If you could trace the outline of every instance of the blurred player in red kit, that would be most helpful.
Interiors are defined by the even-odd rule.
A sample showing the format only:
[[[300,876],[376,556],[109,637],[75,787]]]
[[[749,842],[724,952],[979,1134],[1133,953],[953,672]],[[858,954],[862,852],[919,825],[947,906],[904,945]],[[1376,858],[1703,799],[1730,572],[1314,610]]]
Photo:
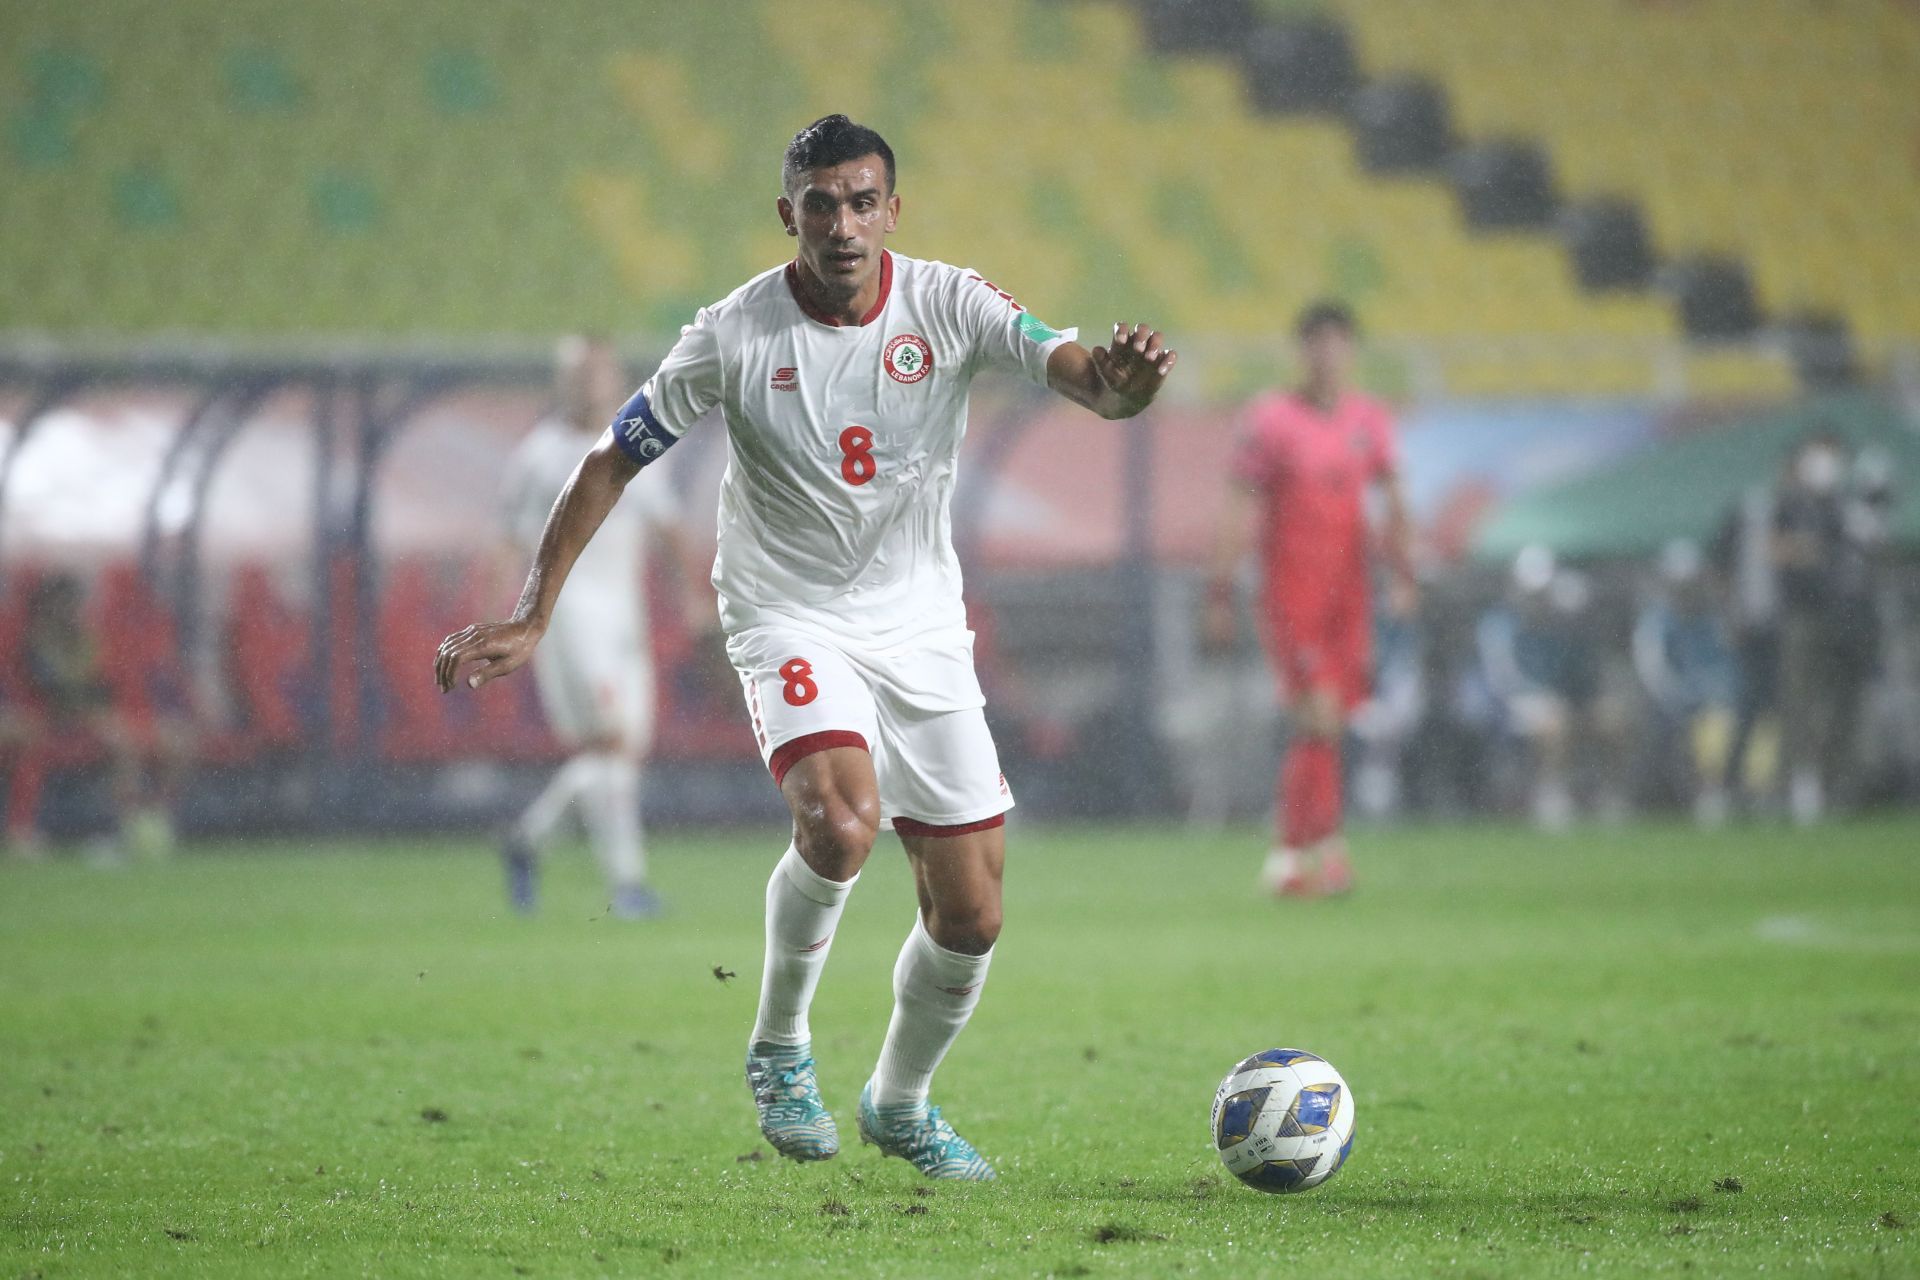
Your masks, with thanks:
[[[1389,569],[1389,607],[1399,614],[1411,613],[1416,600],[1410,534],[1391,419],[1386,406],[1352,390],[1357,328],[1351,312],[1338,302],[1318,302],[1301,313],[1296,328],[1303,380],[1297,392],[1266,394],[1250,404],[1226,494],[1208,603],[1207,634],[1216,645],[1230,645],[1234,634],[1234,574],[1248,551],[1257,551],[1263,574],[1260,619],[1293,729],[1277,782],[1276,839],[1262,872],[1263,885],[1280,896],[1345,892],[1352,880],[1342,829],[1341,745],[1348,716],[1370,693],[1372,656],[1371,564],[1377,547],[1368,516],[1369,489],[1378,488],[1383,515],[1377,549]]]

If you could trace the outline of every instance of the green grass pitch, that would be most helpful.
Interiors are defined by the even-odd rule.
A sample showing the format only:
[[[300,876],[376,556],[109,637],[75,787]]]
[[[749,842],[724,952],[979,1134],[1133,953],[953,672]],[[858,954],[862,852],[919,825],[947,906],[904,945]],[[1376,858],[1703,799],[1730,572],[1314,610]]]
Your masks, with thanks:
[[[814,1016],[821,1079],[851,1145],[832,1163],[801,1167],[772,1158],[756,1132],[740,1066],[757,987],[763,879],[785,840],[776,832],[659,839],[657,875],[675,915],[656,926],[611,921],[583,854],[555,862],[539,919],[506,918],[492,861],[475,842],[220,850],[114,873],[63,863],[0,867],[0,1280],[16,1276],[1131,1275],[1916,1275],[1920,1259],[1920,822],[1884,820],[1804,836],[1770,828],[1703,834],[1665,826],[1551,839],[1494,827],[1359,835],[1360,893],[1348,901],[1276,904],[1252,893],[1259,833],[1197,837],[1172,829],[1012,829],[1007,926],[982,1008],[936,1082],[936,1099],[1000,1169],[997,1184],[938,1187],[856,1143],[851,1108],[885,1028],[892,960],[912,911],[903,860],[888,835],[854,896]],[[1280,1043],[1321,1052],[1355,1087],[1360,1125],[1353,1160],[1331,1184],[1299,1197],[1264,1197],[1226,1178],[1206,1141],[1212,1088],[1241,1055]]]

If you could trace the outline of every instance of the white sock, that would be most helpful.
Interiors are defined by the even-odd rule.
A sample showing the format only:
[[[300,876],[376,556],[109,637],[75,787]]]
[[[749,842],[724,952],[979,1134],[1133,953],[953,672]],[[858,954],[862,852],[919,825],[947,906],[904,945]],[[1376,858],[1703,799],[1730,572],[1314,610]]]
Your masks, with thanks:
[[[569,759],[555,773],[547,785],[523,813],[518,822],[519,833],[537,852],[550,841],[576,799],[589,787],[597,770],[597,762],[593,756],[580,755]]]
[[[1792,820],[1798,826],[1809,826],[1820,822],[1824,808],[1824,800],[1822,780],[1817,770],[1802,766],[1794,769],[1790,777],[1789,790],[1789,809]]]
[[[1533,803],[1534,820],[1537,826],[1548,832],[1564,832],[1571,827],[1575,814],[1574,798],[1565,780],[1557,775],[1546,775],[1536,785]]]
[[[1289,847],[1277,846],[1271,848],[1263,865],[1261,876],[1262,882],[1268,889],[1276,889],[1287,880],[1302,874],[1303,862],[1301,852]]]
[[[977,1004],[991,963],[992,951],[976,956],[950,951],[936,944],[918,916],[897,960],[894,975],[895,1006],[872,1082],[872,1098],[877,1107],[895,1108],[925,1105],[935,1070],[967,1022]]]
[[[597,765],[593,778],[580,797],[580,808],[590,841],[612,889],[643,884],[646,875],[639,814],[640,769],[638,763],[625,754],[601,754],[593,757]]]
[[[813,871],[791,844],[771,874],[766,893],[766,949],[758,1014],[751,1040],[792,1046],[809,1042],[808,1011],[828,956],[835,929],[858,875],[845,882],[830,881]]]

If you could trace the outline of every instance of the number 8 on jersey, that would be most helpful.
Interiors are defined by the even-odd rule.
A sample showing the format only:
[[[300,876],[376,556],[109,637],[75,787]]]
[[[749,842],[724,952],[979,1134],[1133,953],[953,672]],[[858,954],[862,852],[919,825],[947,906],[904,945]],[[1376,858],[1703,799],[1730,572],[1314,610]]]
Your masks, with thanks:
[[[841,432],[838,441],[842,452],[841,471],[844,481],[853,486],[865,485],[877,475],[877,463],[873,456],[873,434],[870,428],[859,425],[850,425]]]

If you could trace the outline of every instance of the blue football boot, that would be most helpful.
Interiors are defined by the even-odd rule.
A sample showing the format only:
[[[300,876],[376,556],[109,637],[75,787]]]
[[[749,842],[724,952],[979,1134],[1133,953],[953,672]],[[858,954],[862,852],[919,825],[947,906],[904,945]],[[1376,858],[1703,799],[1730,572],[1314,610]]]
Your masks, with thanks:
[[[611,913],[615,918],[625,920],[650,920],[662,918],[666,913],[665,905],[658,896],[649,886],[642,884],[621,885],[615,892],[611,905]]]
[[[939,1108],[922,1105],[899,1108],[878,1108],[873,1104],[871,1081],[862,1091],[858,1112],[858,1126],[863,1142],[878,1147],[884,1155],[902,1157],[930,1178],[940,1180],[985,1181],[997,1177],[993,1169],[983,1157],[942,1118]]]
[[[778,1153],[798,1161],[828,1160],[839,1152],[838,1128],[823,1103],[816,1078],[815,1067],[809,1045],[789,1046],[764,1041],[751,1044],[746,1061],[746,1077],[753,1094],[762,1133]]]
[[[519,915],[532,915],[537,905],[536,856],[533,847],[515,828],[510,828],[501,838],[500,849],[510,906]]]

